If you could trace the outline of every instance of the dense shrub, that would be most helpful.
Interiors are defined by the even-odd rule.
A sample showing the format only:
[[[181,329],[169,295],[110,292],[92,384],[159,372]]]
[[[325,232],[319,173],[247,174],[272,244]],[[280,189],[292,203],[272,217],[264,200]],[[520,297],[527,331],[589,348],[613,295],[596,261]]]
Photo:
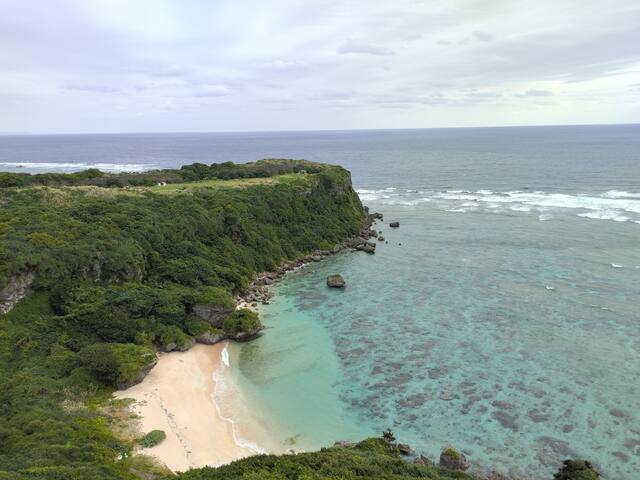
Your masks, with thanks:
[[[139,445],[144,448],[151,448],[157,445],[163,441],[166,437],[165,431],[160,430],[153,430],[146,434],[137,441]]]
[[[600,476],[588,461],[578,459],[574,460],[566,460],[563,465],[554,476],[554,480],[598,480]]]
[[[278,456],[272,455],[262,455],[246,458],[218,468],[205,468],[188,471],[177,476],[179,480],[214,480],[267,479],[362,480],[376,479],[381,480],[406,480],[416,478],[425,478],[433,480],[473,480],[474,476],[435,467],[411,464],[400,458],[396,449],[379,439],[370,439],[350,448],[327,448],[320,451]]]
[[[257,313],[254,312],[248,309],[239,309],[234,311],[225,319],[223,328],[226,333],[234,335],[242,332],[255,333],[260,330],[261,326]]]

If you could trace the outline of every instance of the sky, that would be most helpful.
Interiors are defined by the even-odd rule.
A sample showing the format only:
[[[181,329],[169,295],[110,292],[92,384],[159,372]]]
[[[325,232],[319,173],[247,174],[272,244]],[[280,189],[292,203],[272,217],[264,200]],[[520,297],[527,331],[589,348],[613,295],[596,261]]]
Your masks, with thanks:
[[[295,130],[456,127],[551,124],[640,123],[640,2],[636,0],[338,0],[0,0],[0,132],[50,133]]]

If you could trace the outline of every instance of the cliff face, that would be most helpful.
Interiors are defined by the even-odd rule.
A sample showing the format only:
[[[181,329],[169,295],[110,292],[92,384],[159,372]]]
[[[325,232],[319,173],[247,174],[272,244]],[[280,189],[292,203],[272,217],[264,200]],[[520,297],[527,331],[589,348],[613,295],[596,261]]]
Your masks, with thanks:
[[[27,273],[18,274],[10,278],[3,288],[0,291],[0,314],[6,314],[23,298],[30,292],[30,288],[33,282],[35,275],[33,272],[25,272]]]
[[[46,466],[50,478],[129,478],[127,460],[131,444],[115,439],[102,420],[81,406],[97,392],[138,382],[153,364],[154,350],[187,349],[195,340],[211,342],[221,338],[248,339],[262,328],[256,314],[247,310],[233,310],[233,297],[247,288],[258,272],[270,271],[319,251],[330,251],[345,239],[359,235],[367,218],[347,172],[342,168],[302,162],[277,160],[243,165],[195,165],[176,171],[133,175],[17,176],[23,187],[0,188],[0,366],[0,420],[1,428],[0,471],[16,472],[36,466]]]

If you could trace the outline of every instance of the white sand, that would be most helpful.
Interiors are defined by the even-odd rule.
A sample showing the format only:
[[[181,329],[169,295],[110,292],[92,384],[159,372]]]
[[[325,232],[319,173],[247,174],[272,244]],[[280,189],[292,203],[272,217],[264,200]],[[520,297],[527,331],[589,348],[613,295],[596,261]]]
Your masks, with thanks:
[[[135,400],[132,410],[141,417],[140,426],[143,434],[155,429],[163,430],[168,437],[157,446],[140,451],[156,457],[174,472],[206,466],[215,466],[254,454],[254,450],[239,445],[235,442],[232,422],[222,418],[214,402],[214,371],[222,367],[221,355],[224,345],[220,343],[212,346],[198,344],[186,352],[175,352],[161,355],[157,364],[142,382],[126,390],[114,392],[115,398],[131,398]]]

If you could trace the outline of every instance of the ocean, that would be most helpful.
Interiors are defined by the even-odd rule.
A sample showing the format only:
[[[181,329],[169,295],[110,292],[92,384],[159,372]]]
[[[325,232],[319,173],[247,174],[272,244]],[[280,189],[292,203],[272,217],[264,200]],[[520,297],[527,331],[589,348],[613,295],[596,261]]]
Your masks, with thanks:
[[[535,480],[549,479],[564,458],[577,456],[591,459],[607,480],[637,480],[640,469],[640,125],[259,133],[28,136],[0,137],[0,171],[73,171],[94,166],[109,171],[175,167],[192,162],[248,161],[273,157],[300,158],[338,164],[349,169],[363,203],[385,215],[378,227],[387,241],[379,242],[376,254],[343,253],[289,274],[277,285],[274,303],[260,307],[266,334],[254,342],[228,345],[229,373],[250,407],[234,419],[240,428],[248,415],[263,426],[263,438],[251,439],[276,451],[317,448],[341,439],[356,440],[391,427],[398,439],[435,459],[446,443],[463,450],[478,471],[489,468]],[[340,272],[348,284],[344,291],[326,289],[325,277]],[[389,221],[400,221],[400,229],[388,228]]]

